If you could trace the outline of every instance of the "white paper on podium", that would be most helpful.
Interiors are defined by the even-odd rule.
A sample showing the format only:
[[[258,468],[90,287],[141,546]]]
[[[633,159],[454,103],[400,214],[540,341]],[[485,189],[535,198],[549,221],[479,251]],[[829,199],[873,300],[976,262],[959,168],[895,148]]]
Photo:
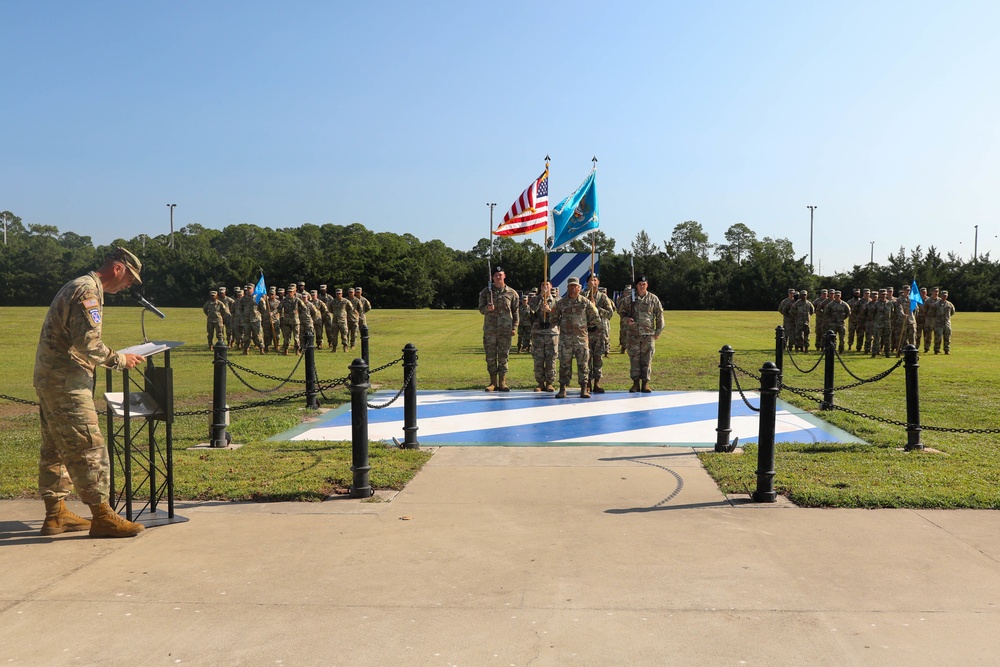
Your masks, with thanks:
[[[150,341],[119,350],[118,352],[126,354],[134,354],[146,357],[160,353],[173,348],[178,347],[184,344],[183,342],[169,341]]]
[[[159,408],[155,400],[147,392],[132,392],[128,394],[130,417],[144,417],[156,414]],[[124,416],[124,394],[121,392],[105,392],[104,397],[106,402],[111,408],[114,415],[120,417]]]

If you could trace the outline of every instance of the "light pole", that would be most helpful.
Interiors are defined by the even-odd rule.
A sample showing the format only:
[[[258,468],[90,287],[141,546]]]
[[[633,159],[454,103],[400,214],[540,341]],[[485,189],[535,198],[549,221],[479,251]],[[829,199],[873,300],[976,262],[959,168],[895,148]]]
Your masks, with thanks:
[[[173,216],[174,208],[178,205],[174,204],[167,204],[167,206],[170,210],[170,240],[169,245],[172,249],[174,246],[174,229]]]
[[[974,247],[973,261],[977,261],[978,257],[978,224],[973,227],[975,228]]]
[[[811,273],[814,273],[813,251],[813,247],[814,211],[819,206],[811,205],[806,206],[810,211],[810,269]]]
[[[870,264],[874,264],[874,241],[870,241],[871,249],[871,251]]]

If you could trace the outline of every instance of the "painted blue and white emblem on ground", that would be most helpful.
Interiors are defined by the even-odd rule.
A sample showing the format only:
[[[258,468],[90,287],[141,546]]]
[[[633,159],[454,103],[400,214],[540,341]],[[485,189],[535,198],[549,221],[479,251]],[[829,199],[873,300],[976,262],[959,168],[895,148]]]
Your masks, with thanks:
[[[421,445],[491,445],[514,446],[630,445],[715,447],[719,397],[716,392],[655,392],[648,394],[612,392],[586,399],[571,396],[565,399],[555,399],[553,394],[517,391],[506,393],[488,393],[480,391],[419,391],[418,396],[417,439]],[[802,410],[779,400],[776,421],[776,442],[863,442],[854,436],[821,420]],[[350,406],[346,404],[315,421],[276,436],[272,440],[313,440],[350,441],[352,437]],[[401,399],[388,408],[367,411],[369,440],[403,440],[403,406]],[[736,395],[731,406],[731,438],[738,437],[741,443],[757,442],[759,418]],[[747,392],[747,398],[755,405],[760,404],[757,393]],[[369,395],[369,403],[380,403],[379,394]]]

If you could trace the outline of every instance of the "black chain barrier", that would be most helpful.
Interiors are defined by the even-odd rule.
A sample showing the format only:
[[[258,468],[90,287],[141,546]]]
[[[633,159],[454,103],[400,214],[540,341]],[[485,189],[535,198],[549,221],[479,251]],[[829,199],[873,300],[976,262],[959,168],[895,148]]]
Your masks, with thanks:
[[[732,376],[736,384],[737,389],[744,403],[751,411],[757,412],[761,411],[759,407],[754,407],[749,401],[744,393],[739,381],[737,372],[736,371],[738,367],[733,363],[732,371]],[[738,369],[742,372],[746,372],[741,369]]]
[[[852,384],[834,387],[830,390],[835,392],[855,388],[865,384],[879,381],[887,377],[903,365],[904,360],[900,359],[895,365],[880,373],[867,379],[857,378],[861,381]],[[787,388],[793,391],[819,392],[828,391],[824,388],[813,389],[811,388],[793,388],[782,383],[781,387]],[[852,374],[852,377],[857,377]]]
[[[825,348],[822,350],[819,357],[813,367],[808,370],[803,370],[796,362],[792,354],[790,348],[787,352],[787,358],[791,361],[793,366],[800,372],[804,374],[810,373],[816,370],[816,369],[820,363],[824,359],[826,352]]]
[[[307,381],[292,379],[305,355],[300,355],[295,365],[289,375],[284,378],[264,373],[238,365],[227,358],[226,364],[234,374],[243,384],[252,389],[261,393],[269,393],[276,390],[285,384],[291,382],[303,384]],[[266,390],[256,389],[243,380],[236,371],[237,369],[255,376],[280,382],[278,386],[272,389]]]
[[[2,394],[0,394],[0,399],[1,399],[21,404],[38,407],[40,405],[36,402],[32,401]]]
[[[387,402],[381,405],[371,404],[373,403],[366,403],[368,408],[376,410],[386,408],[393,404],[403,393],[406,388],[410,383],[415,373],[415,368],[410,370],[401,387],[394,397]]]

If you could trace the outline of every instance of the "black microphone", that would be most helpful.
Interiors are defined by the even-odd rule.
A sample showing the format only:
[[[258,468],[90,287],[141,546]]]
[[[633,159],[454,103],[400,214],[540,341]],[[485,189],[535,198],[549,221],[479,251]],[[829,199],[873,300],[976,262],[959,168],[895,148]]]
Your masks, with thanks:
[[[165,319],[165,314],[158,309],[141,294],[135,294],[136,298],[139,303],[147,310],[151,312],[157,316],[161,319]]]

